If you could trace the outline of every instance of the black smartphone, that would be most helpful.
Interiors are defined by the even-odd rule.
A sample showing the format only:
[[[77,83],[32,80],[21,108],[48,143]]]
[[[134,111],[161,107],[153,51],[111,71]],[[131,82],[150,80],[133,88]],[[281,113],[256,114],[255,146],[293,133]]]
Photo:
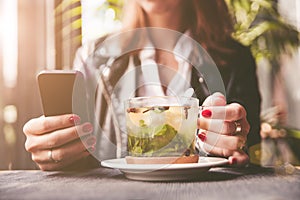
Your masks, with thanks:
[[[81,114],[74,112],[74,106],[81,106],[80,110],[85,110],[85,92],[83,75],[81,72],[74,70],[45,70],[40,72],[37,76],[37,78],[42,105],[43,111],[45,116],[51,116],[74,113],[75,114]],[[75,101],[79,99],[81,102]]]

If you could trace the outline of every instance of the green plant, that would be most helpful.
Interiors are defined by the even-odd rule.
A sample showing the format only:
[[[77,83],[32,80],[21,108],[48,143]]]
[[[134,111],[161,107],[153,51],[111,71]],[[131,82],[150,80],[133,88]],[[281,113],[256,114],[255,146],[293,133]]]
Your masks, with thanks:
[[[281,54],[284,53],[291,54],[299,45],[299,33],[296,28],[289,24],[280,14],[278,10],[278,4],[277,0],[225,0],[227,4],[235,22],[235,30],[233,37],[235,38],[243,44],[250,47],[254,57],[258,60],[261,58],[265,58],[271,62],[274,68],[273,70],[277,71],[279,67],[278,62]]]

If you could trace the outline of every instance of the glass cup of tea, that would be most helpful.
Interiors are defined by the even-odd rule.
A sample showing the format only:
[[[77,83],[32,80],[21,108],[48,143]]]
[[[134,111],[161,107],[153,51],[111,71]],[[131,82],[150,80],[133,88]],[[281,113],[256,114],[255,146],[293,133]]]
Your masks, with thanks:
[[[157,96],[153,97],[139,97],[128,99],[125,103],[126,126],[127,132],[127,146],[128,156],[125,157],[128,164],[160,164],[183,163],[197,163],[199,157],[195,149],[195,134],[197,130],[197,122],[199,110],[199,100],[195,98],[191,97],[161,96]]]

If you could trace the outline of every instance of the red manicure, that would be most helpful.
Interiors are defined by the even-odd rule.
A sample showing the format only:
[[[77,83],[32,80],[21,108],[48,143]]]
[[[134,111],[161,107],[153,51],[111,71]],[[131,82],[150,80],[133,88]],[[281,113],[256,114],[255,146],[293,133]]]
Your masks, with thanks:
[[[92,132],[93,128],[94,127],[90,124],[85,124],[82,128],[83,131],[87,133],[88,133]]]
[[[206,134],[204,132],[200,132],[202,133],[198,134],[199,139],[203,142],[206,140]]]
[[[203,110],[201,114],[203,115],[201,116],[208,118],[212,116],[212,112],[209,110]]]
[[[89,139],[88,137],[87,144],[87,145],[92,146],[96,144],[96,138],[94,137],[90,137]]]
[[[96,147],[92,146],[88,148],[89,153],[90,152],[94,152],[95,150],[95,148]]]
[[[76,115],[74,115],[69,118],[69,119],[71,123],[77,123],[75,124],[80,123],[80,117]]]
[[[237,159],[236,158],[232,158],[232,164],[237,164]]]

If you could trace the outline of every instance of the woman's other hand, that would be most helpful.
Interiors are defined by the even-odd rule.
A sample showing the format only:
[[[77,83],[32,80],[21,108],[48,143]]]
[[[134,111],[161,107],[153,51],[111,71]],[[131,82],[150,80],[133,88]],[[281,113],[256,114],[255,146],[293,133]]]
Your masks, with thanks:
[[[198,128],[200,129],[198,135],[199,139],[203,142],[201,146],[204,150],[210,154],[224,157],[228,157],[229,163],[241,166],[246,165],[249,161],[249,157],[243,150],[247,140],[247,136],[250,129],[250,126],[246,118],[246,111],[243,106],[237,103],[233,103],[226,105],[226,98],[220,93],[215,93],[208,97],[203,103],[203,109],[200,117],[198,121]]]
[[[69,114],[65,115],[45,117],[43,116],[29,120],[23,127],[23,131],[26,136],[26,141],[25,146],[26,150],[32,154],[32,160],[37,163],[37,164],[41,170],[58,170],[70,165],[75,162],[90,155],[95,149],[96,137],[91,134],[93,131],[93,126],[89,122],[80,124],[80,118],[76,115]]]

